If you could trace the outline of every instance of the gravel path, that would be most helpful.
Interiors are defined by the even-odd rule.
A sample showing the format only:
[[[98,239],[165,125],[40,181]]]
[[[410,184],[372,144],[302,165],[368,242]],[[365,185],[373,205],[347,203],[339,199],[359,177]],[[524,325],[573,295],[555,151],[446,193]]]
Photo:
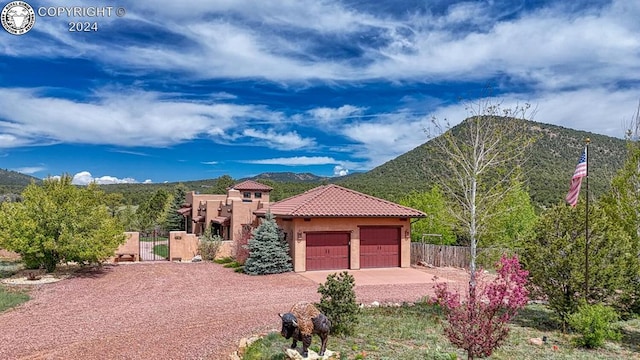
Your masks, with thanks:
[[[33,299],[19,307],[0,314],[0,359],[144,359],[151,358],[174,359],[228,359],[229,354],[235,350],[238,340],[261,331],[279,328],[278,312],[285,312],[297,301],[318,301],[317,283],[293,273],[254,277],[235,273],[217,264],[156,262],[105,266],[102,271],[83,274],[55,283],[35,286],[31,293]],[[413,301],[432,292],[431,286],[424,284],[357,286],[356,291],[359,303]],[[431,278],[434,273],[452,280],[454,273],[429,269],[425,275]]]

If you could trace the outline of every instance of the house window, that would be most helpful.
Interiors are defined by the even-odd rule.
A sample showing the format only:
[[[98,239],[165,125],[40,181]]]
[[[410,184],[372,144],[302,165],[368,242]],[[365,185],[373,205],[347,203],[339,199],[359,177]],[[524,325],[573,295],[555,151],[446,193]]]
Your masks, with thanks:
[[[251,197],[251,192],[245,192],[244,191],[243,196],[245,199],[250,199]]]
[[[254,195],[255,198],[261,198],[262,193],[260,192],[255,192]]]

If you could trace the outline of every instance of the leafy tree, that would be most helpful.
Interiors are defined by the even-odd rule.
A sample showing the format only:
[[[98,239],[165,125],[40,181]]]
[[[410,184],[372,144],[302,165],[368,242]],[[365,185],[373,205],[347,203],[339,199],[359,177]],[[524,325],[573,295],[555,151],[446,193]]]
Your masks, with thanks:
[[[228,175],[223,175],[216,180],[214,188],[214,193],[217,194],[226,194],[228,188],[235,184],[235,180],[231,177]]]
[[[116,217],[122,225],[126,231],[139,231],[141,227],[139,221],[138,215],[135,206],[127,205],[122,208],[116,213]]]
[[[507,258],[503,256],[498,264],[498,277],[486,285],[481,274],[478,278],[478,287],[475,292],[470,292],[465,300],[461,300],[458,291],[449,291],[447,282],[435,284],[436,303],[442,306],[448,322],[444,325],[445,333],[452,344],[467,351],[468,359],[490,356],[507,338],[509,331],[508,322],[528,303],[528,291],[525,286],[527,281],[527,271],[521,269],[520,264],[517,257]]]
[[[401,204],[419,210],[427,214],[427,218],[421,219],[412,223],[412,241],[422,241],[423,234],[428,234],[441,235],[437,238],[427,237],[424,240],[430,243],[449,245],[456,243],[456,237],[454,231],[455,219],[450,215],[444,195],[440,187],[436,185],[428,192],[419,192],[413,191],[398,202]]]
[[[107,193],[109,194],[105,194],[105,202],[108,207],[111,214],[111,216],[115,216],[123,202],[124,202],[124,197],[122,193]]]
[[[434,177],[452,203],[451,214],[458,220],[469,240],[471,254],[469,268],[470,272],[469,293],[475,292],[477,246],[478,242],[486,233],[489,221],[495,215],[496,209],[513,187],[514,182],[520,175],[519,168],[525,157],[525,151],[532,142],[531,138],[525,136],[525,122],[515,121],[514,117],[525,117],[528,106],[511,109],[502,109],[500,105],[484,99],[474,103],[470,103],[467,109],[472,115],[460,125],[451,129],[436,119],[433,120],[433,130],[438,136],[431,139],[435,150],[431,157],[441,160],[439,166],[432,168]]]
[[[144,232],[148,232],[157,226],[163,227],[169,208],[171,201],[171,196],[169,192],[163,189],[159,189],[146,201],[136,209],[136,213],[138,217],[139,225],[140,226],[139,231]]]
[[[612,180],[610,191],[602,197],[602,202],[607,214],[616,224],[620,224],[626,233],[630,236],[632,243],[632,252],[640,256],[640,102],[626,136],[627,144],[627,156],[624,165],[616,174]],[[635,290],[624,302],[628,303],[631,310],[636,313],[640,313],[640,270],[635,276],[631,276],[628,280]]]
[[[291,258],[289,254],[289,245],[284,239],[276,224],[274,216],[268,211],[264,220],[262,220],[260,225],[253,231],[253,235],[248,244],[249,255],[245,263],[244,272],[253,275],[272,274],[292,271]]]
[[[112,216],[107,208],[105,195],[94,183],[82,188],[72,185],[72,176],[64,175],[59,179],[46,179],[41,185],[31,184],[22,193],[23,201],[14,203],[6,202],[0,204],[0,247],[19,253],[29,268],[44,266],[48,272],[54,271],[59,263],[72,261],[84,264],[99,263],[111,256],[120,244],[124,243],[125,238],[121,224]]]
[[[185,224],[184,217],[177,212],[182,206],[186,200],[186,195],[187,191],[185,186],[182,184],[178,184],[174,190],[172,201],[170,206],[167,212],[167,216],[165,222],[167,230],[174,231],[185,231]]]
[[[513,253],[524,245],[524,240],[531,239],[534,235],[535,226],[537,221],[537,217],[529,195],[521,181],[516,180],[509,184],[509,188],[503,199],[497,204],[493,212],[494,216],[488,219],[485,233],[479,240],[479,247],[489,250],[482,255],[492,263],[498,260],[499,256],[493,249],[501,251],[509,250]]]
[[[628,281],[637,274],[637,255],[633,250],[631,239],[627,233],[605,213],[597,203],[590,204],[589,215],[590,222],[589,239],[589,289],[585,295],[585,202],[579,202],[575,209],[562,203],[542,213],[536,229],[536,236],[526,243],[523,255],[523,261],[530,273],[532,285],[548,298],[549,306],[558,316],[560,320],[566,323],[568,315],[576,311],[580,302],[585,299],[590,303],[600,303],[611,304],[619,308],[628,305],[619,301],[622,297],[632,291],[633,284]]]

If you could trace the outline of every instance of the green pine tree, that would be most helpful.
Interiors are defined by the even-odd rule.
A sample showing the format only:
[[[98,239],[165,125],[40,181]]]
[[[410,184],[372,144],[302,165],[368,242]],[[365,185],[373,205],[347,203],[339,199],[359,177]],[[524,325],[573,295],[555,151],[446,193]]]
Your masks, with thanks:
[[[267,212],[266,217],[257,228],[253,231],[252,236],[248,243],[249,256],[245,263],[244,272],[253,275],[274,274],[292,271],[291,258],[289,254],[289,247],[287,242],[283,238],[272,214]]]
[[[637,255],[633,250],[633,246],[630,236],[624,232],[622,226],[610,218],[598,203],[591,203],[589,209],[589,281],[588,292],[585,297],[585,202],[581,200],[575,208],[562,203],[545,211],[537,224],[534,238],[526,241],[522,259],[529,273],[531,284],[536,291],[540,291],[548,300],[549,306],[563,322],[567,320],[568,315],[577,311],[580,302],[586,298],[589,303],[598,303],[611,304],[618,309],[624,311],[628,304],[620,301],[634,288],[631,280],[637,275]]]
[[[184,217],[177,212],[182,206],[186,200],[186,187],[182,184],[178,184],[174,190],[173,196],[173,200],[169,209],[167,213],[167,217],[165,221],[167,230],[172,231],[185,231],[185,224]]]

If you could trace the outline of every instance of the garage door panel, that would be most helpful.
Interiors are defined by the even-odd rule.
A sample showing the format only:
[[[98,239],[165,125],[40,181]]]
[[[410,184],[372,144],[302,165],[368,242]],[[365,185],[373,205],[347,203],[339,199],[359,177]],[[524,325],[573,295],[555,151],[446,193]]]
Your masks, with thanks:
[[[362,227],[360,230],[360,264],[361,268],[400,267],[400,228],[396,227]]]
[[[307,244],[306,249],[306,270],[324,270],[349,269],[349,249],[350,233],[307,233],[306,240]]]

